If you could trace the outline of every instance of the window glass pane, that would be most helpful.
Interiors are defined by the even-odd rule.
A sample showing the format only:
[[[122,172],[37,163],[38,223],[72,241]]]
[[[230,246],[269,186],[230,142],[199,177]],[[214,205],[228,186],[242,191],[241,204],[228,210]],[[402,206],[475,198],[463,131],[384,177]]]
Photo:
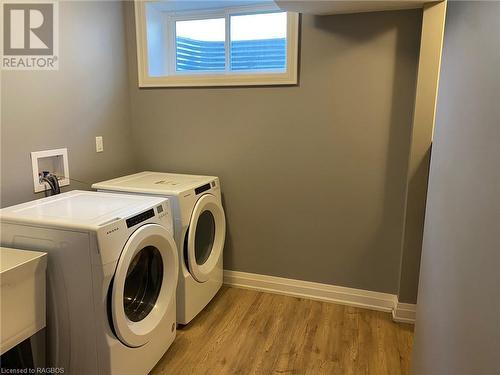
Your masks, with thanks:
[[[276,70],[282,71],[286,70],[286,47],[287,17],[285,12],[269,13],[231,16],[230,20],[231,24],[231,49],[230,54],[231,66],[231,70],[235,71],[244,70],[256,71],[269,70],[275,71]]]
[[[167,54],[165,48],[166,44],[162,13],[154,7],[152,3],[146,3],[146,22],[148,61],[149,62],[148,71],[150,76],[163,76],[167,74]]]
[[[180,21],[176,21],[176,71],[219,71],[225,69],[225,18],[219,18],[217,19],[207,19]]]

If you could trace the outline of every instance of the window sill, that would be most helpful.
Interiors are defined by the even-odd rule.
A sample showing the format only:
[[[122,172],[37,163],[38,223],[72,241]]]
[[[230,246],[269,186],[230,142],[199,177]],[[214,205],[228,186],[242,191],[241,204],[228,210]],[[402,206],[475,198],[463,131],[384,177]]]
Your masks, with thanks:
[[[180,76],[150,77],[139,77],[139,88],[158,87],[210,87],[233,86],[259,86],[282,85],[296,85],[298,81],[296,75],[285,73],[274,73],[270,74],[216,74]]]

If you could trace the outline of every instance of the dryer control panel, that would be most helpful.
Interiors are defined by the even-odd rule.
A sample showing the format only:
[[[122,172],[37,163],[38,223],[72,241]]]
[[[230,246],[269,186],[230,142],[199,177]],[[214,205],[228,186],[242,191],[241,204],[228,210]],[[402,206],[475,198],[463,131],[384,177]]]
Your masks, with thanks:
[[[202,185],[194,189],[195,191],[195,195],[198,195],[202,193],[207,191],[216,186],[216,185],[215,181],[212,181],[212,182]]]

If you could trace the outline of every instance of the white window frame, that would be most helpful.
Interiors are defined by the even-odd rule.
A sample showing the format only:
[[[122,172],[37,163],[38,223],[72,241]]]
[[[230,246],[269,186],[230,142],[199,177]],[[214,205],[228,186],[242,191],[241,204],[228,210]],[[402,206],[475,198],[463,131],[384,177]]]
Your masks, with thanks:
[[[167,66],[167,76],[150,76],[148,66],[146,11],[146,1],[135,0],[135,14],[138,72],[138,81],[139,87],[169,87],[212,86],[244,86],[267,85],[297,85],[298,69],[298,51],[299,17],[298,13],[287,12],[287,64],[285,72],[281,71],[267,71],[235,72],[229,70],[229,50],[228,41],[230,33],[230,24],[226,22],[225,44],[226,56],[226,70],[215,72],[177,72],[172,64],[175,59],[166,59],[170,62]],[[212,11],[198,11],[170,12],[165,15],[165,23],[168,51],[175,51],[175,22],[184,20],[210,18],[226,18],[230,15],[246,14],[281,11],[275,7],[267,6],[246,6],[235,8],[228,8]]]

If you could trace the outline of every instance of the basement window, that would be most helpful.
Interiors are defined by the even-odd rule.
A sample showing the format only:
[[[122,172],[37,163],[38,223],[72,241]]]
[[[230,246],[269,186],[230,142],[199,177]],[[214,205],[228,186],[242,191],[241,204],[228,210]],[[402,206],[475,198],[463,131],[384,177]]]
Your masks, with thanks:
[[[298,25],[298,13],[280,11],[273,3],[259,3],[247,1],[235,0],[231,1],[135,1],[135,7],[139,87],[213,86],[282,85],[297,84]]]

